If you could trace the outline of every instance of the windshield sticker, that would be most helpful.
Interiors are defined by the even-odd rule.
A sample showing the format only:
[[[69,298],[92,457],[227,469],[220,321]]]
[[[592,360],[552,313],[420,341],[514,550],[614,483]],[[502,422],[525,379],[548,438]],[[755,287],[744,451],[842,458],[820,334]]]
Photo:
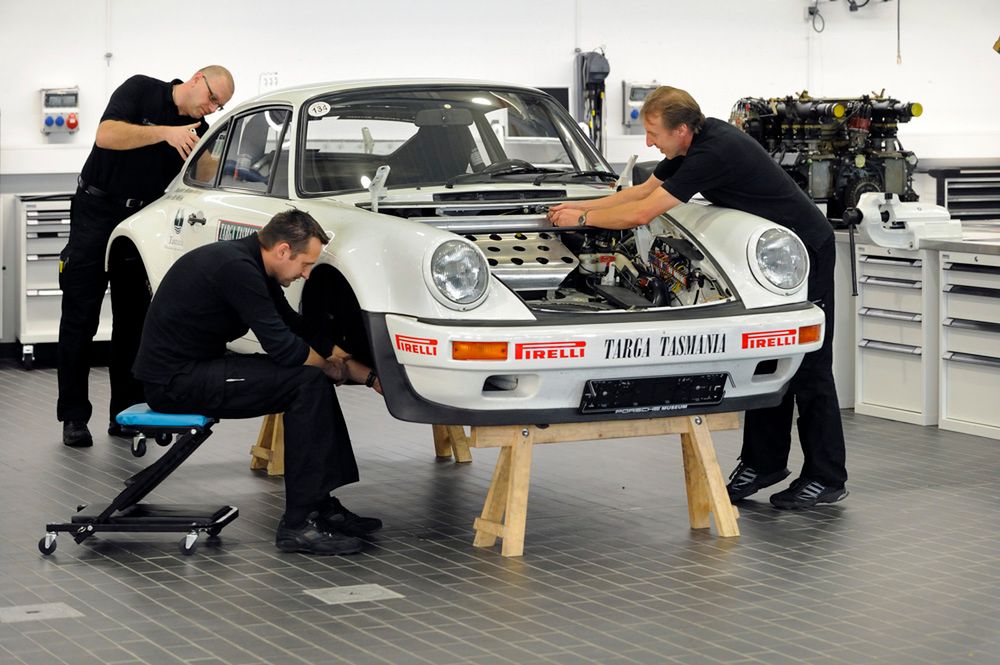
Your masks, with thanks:
[[[657,339],[648,337],[628,338],[612,338],[604,341],[605,358],[611,360],[615,359],[658,358],[688,356],[713,355],[725,353],[726,336],[722,333],[706,333],[708,334],[665,335]]]
[[[566,342],[551,342],[517,343],[515,347],[515,359],[535,360],[544,359],[581,358],[585,356],[586,346],[586,341],[568,341]]]
[[[256,232],[261,228],[260,226],[224,220],[220,220],[217,237],[221,241],[242,239]]]
[[[331,108],[329,104],[320,100],[310,105],[308,109],[308,114],[312,117],[316,118],[325,117],[329,112]]]

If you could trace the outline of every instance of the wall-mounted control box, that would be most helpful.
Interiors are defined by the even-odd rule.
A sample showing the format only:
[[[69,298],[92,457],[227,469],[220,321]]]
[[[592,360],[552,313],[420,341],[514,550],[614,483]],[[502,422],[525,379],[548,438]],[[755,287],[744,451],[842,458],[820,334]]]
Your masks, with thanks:
[[[41,130],[43,134],[68,134],[75,133],[79,127],[79,87],[70,87],[66,88],[41,88],[41,103],[42,121]]]
[[[626,134],[644,134],[645,130],[640,115],[641,108],[647,96],[660,86],[655,80],[651,82],[639,82],[622,80],[623,90],[623,123]]]

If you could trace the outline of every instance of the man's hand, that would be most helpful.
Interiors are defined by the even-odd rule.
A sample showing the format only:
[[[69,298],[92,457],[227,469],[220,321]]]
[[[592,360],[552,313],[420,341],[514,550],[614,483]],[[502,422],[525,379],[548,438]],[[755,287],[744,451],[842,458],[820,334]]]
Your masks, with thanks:
[[[345,359],[334,354],[330,356],[322,366],[322,370],[326,376],[332,380],[338,386],[343,384],[347,379],[349,375]]]
[[[553,225],[561,227],[574,226],[578,226],[579,217],[583,214],[584,210],[577,208],[566,207],[566,204],[559,204],[559,206],[555,206],[548,211],[547,215],[548,219]]]
[[[165,142],[174,147],[184,160],[188,157],[200,138],[196,132],[197,127],[202,123],[200,121],[189,125],[177,126],[161,126]]]

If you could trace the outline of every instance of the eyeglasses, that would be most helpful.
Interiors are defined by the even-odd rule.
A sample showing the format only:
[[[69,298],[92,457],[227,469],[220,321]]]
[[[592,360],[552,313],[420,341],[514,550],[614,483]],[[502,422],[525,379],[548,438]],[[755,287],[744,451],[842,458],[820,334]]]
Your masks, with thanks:
[[[218,111],[222,111],[224,108],[218,97],[214,93],[211,88],[206,78],[203,74],[202,79],[205,83],[207,89],[209,93],[209,99],[211,103],[215,105]]]

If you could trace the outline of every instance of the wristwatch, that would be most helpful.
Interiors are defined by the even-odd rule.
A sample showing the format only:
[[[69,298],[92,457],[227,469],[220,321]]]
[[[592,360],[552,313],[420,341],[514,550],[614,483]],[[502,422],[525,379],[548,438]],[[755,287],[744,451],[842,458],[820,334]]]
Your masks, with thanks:
[[[588,212],[589,211],[584,211],[579,217],[577,223],[580,227],[586,226],[586,220]]]

